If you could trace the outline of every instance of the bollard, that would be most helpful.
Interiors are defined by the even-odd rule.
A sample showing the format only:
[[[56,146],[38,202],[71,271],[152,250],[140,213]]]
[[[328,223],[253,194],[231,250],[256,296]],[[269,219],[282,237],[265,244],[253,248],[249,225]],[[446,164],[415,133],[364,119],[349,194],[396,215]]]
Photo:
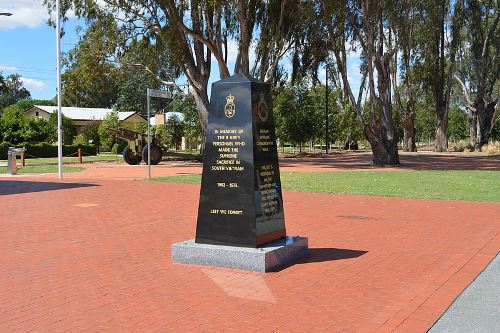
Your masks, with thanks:
[[[26,155],[25,151],[22,151],[21,156],[21,161],[23,168],[25,165],[25,153]],[[24,147],[23,148],[24,150]]]
[[[18,154],[21,158],[23,167],[25,164],[25,148],[21,148],[9,147],[8,150],[7,173],[13,175],[17,174],[17,161],[16,161]]]
[[[14,149],[10,147],[8,153],[8,158],[7,173],[11,175],[13,175],[17,174],[16,156],[14,151],[11,149]]]
[[[79,163],[82,164],[83,164],[82,155],[82,149],[80,148],[78,148],[78,155]]]

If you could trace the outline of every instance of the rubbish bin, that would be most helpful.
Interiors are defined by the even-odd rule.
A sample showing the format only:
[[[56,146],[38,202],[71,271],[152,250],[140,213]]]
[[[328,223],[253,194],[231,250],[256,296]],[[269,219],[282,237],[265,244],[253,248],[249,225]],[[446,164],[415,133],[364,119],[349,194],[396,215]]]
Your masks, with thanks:
[[[8,150],[7,171],[8,174],[13,175],[17,174],[17,169],[16,160],[17,156],[21,156],[25,151],[26,150],[25,148],[21,148],[9,147]]]

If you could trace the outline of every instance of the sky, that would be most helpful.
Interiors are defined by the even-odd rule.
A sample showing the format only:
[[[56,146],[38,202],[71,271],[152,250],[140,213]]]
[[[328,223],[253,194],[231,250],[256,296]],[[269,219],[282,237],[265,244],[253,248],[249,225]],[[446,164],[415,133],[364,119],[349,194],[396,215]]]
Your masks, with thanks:
[[[38,0],[0,0],[0,12],[11,12],[12,16],[0,16],[0,70],[6,76],[16,73],[21,74],[24,85],[35,99],[52,99],[56,94],[56,38],[55,29],[47,24],[49,16],[46,8]],[[64,24],[65,34],[61,42],[61,47],[64,52],[72,48],[78,40],[75,30],[76,26],[84,23],[73,18]]]
[[[12,16],[0,16],[0,70],[6,76],[16,73],[20,74],[25,87],[30,91],[32,98],[37,99],[52,99],[56,94],[56,38],[55,29],[47,24],[49,16],[47,10],[42,4],[41,0],[0,0],[0,12],[11,12]],[[62,51],[66,52],[75,46],[80,36],[76,32],[76,27],[85,25],[83,20],[71,17],[61,25],[65,32],[61,42]],[[356,96],[360,81],[359,66],[359,56],[355,54],[348,60],[349,75],[354,92]],[[237,52],[237,44],[234,42],[229,45],[229,57],[228,65],[231,72],[234,67],[234,62]],[[210,83],[219,80],[218,66],[214,58]],[[325,72],[323,68],[318,75],[322,83],[325,79]],[[185,83],[185,78],[180,78],[176,83],[181,84]],[[289,60],[285,58],[282,63],[288,66]]]

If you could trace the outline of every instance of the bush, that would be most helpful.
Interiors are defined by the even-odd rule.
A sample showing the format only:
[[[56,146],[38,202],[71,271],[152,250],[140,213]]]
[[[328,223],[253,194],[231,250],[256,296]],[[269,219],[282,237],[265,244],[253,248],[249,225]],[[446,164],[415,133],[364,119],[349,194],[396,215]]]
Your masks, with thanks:
[[[83,134],[79,134],[74,138],[73,145],[84,145],[88,144],[88,142]]]
[[[460,140],[456,143],[451,143],[450,146],[451,150],[455,151],[456,152],[470,152],[474,151],[474,147],[470,142],[470,140]]]
[[[491,156],[492,155],[500,155],[500,142],[498,141],[491,141],[486,145],[484,145],[481,149],[481,151],[486,153]]]
[[[107,131],[107,129],[114,129],[116,130],[120,128],[121,123],[119,120],[118,114],[115,110],[106,115],[100,124],[98,129],[98,133],[100,138],[100,143],[105,150],[110,151],[115,143],[118,143],[119,141],[115,136]]]
[[[115,143],[112,148],[111,151],[112,154],[117,155],[118,153],[119,144],[117,143]]]
[[[165,125],[156,125],[154,128],[154,135],[156,139],[160,146],[168,146],[169,144],[169,134]]]
[[[83,135],[83,139],[85,140],[85,144],[92,144],[98,146],[96,147],[100,146],[99,125],[99,121],[94,120],[92,121],[87,123],[83,129],[81,135]]]
[[[17,144],[14,145],[10,143],[6,142],[0,142],[0,159],[4,160],[7,159],[9,147],[22,147],[26,148],[27,159],[32,156],[40,158],[54,157],[58,157],[58,149],[57,145],[53,145],[48,143],[32,144],[27,143]],[[80,147],[85,155],[97,155],[97,150],[95,145],[63,145],[63,156],[67,156],[72,155],[76,156],[79,147]]]
[[[128,145],[128,142],[123,140],[121,140],[118,144],[117,152],[118,154],[122,154],[123,150],[124,152],[125,147],[129,146]]]
[[[24,117],[21,109],[15,105],[11,105],[3,110],[2,115],[0,119],[0,140],[3,140],[15,143],[19,143],[24,141],[25,135],[25,126],[26,120]]]
[[[72,119],[67,117],[63,113],[61,118],[62,124],[63,145],[71,145],[74,139],[77,134],[77,131]],[[52,112],[48,121],[48,125],[50,129],[50,133],[49,140],[52,142],[57,143],[58,137],[57,125],[58,123],[58,116],[56,112]]]

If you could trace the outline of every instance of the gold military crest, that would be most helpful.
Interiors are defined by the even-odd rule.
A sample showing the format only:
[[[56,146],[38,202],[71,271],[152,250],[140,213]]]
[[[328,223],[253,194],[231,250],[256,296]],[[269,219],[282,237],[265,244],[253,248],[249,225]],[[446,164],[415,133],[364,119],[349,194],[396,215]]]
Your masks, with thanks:
[[[231,118],[235,115],[236,109],[234,102],[235,98],[231,94],[228,96],[226,96],[226,103],[224,108],[224,112],[227,118]]]

